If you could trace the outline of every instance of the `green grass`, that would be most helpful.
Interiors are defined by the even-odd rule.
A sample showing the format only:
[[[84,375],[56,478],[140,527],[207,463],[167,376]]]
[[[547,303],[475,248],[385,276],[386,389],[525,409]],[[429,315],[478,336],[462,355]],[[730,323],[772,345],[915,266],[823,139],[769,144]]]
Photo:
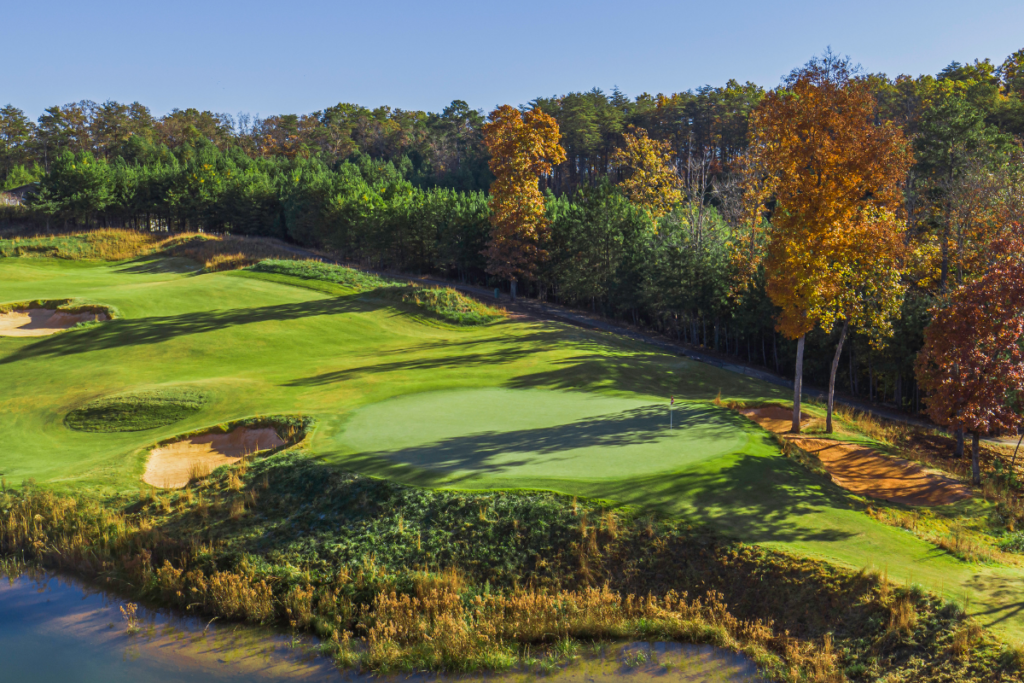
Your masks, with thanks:
[[[482,303],[451,288],[433,288],[410,285],[382,289],[377,292],[385,298],[414,306],[448,323],[465,326],[487,324],[504,318],[505,314],[500,310]]]
[[[310,455],[344,468],[422,486],[470,489],[543,489],[636,505],[705,524],[737,540],[825,559],[847,566],[885,568],[896,581],[914,581],[956,598],[969,597],[972,612],[1007,635],[1024,638],[1024,571],[968,564],[905,531],[879,523],[864,513],[864,502],[781,455],[774,440],[751,423],[710,403],[715,396],[746,401],[785,401],[787,390],[605,334],[559,324],[503,320],[485,326],[433,325],[402,307],[340,285],[277,273],[201,273],[188,260],[160,259],[113,263],[13,258],[0,260],[0,302],[74,298],[116,307],[119,319],[45,338],[0,338],[0,444],[0,472],[12,485],[30,478],[45,486],[102,493],[138,489],[147,447],[166,438],[239,419],[274,414],[306,415],[317,420],[310,442]],[[70,430],[64,422],[66,414],[94,398],[183,384],[210,395],[204,406],[175,423],[140,432],[95,433]],[[685,399],[679,409],[690,421],[670,434],[656,419],[668,395]],[[331,291],[293,284],[317,281]]]
[[[283,275],[309,280],[313,280],[333,283],[357,291],[368,291],[382,287],[392,286],[397,283],[386,280],[375,275],[349,268],[312,260],[292,260],[266,259],[248,268],[253,272]]]
[[[312,260],[276,260],[268,259],[251,266],[247,271],[261,275],[267,280],[296,284],[293,279],[302,280],[301,286],[330,293],[367,292],[373,291],[380,298],[413,306],[445,322],[457,325],[478,325],[490,323],[505,317],[502,312],[450,288],[428,288],[411,285],[403,285],[360,271],[345,267]],[[337,287],[323,287],[324,282]]]
[[[142,431],[173,424],[202,409],[209,399],[209,393],[186,387],[165,387],[127,392],[97,398],[89,401],[68,413],[64,423],[71,429],[87,432],[127,432]]]

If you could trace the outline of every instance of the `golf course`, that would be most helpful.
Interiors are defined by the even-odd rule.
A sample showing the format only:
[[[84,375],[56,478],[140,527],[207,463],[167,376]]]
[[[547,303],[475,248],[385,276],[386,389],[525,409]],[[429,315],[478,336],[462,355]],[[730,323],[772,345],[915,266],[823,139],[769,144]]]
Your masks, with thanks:
[[[913,584],[964,603],[980,623],[1012,641],[1024,637],[1024,572],[1017,567],[970,564],[900,528],[882,524],[864,512],[867,502],[783,454],[775,437],[724,404],[785,404],[787,390],[606,333],[552,322],[496,315],[488,324],[459,326],[373,289],[252,270],[206,272],[189,259],[151,256],[114,262],[36,258],[0,258],[0,305],[57,301],[109,310],[111,320],[89,320],[59,333],[42,336],[0,336],[0,442],[5,444],[0,470],[9,488],[29,481],[55,491],[103,496],[139,492],[153,446],[247,420],[301,417],[311,425],[298,452],[316,467],[353,472],[429,489],[474,490],[544,490],[641,510],[706,526],[726,538],[854,569],[877,569],[899,584]],[[124,420],[108,430],[68,416],[121,397],[134,407],[165,399],[174,411],[157,406],[154,422]],[[956,506],[986,506],[980,500],[965,500]]]

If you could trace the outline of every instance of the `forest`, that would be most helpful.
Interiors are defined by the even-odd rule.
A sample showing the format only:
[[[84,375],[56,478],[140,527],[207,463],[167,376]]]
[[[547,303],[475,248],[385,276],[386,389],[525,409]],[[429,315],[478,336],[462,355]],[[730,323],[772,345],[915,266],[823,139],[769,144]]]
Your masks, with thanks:
[[[493,217],[494,164],[484,129],[491,117],[457,99],[439,114],[341,103],[318,112],[258,117],[184,109],[157,118],[142,104],[80,102],[50,107],[34,122],[12,104],[0,109],[0,188],[9,190],[35,184],[23,206],[0,206],[0,225],[30,231],[101,225],[172,231],[199,230],[279,238],[372,268],[433,275],[504,288],[517,281],[521,293],[593,311],[788,375],[795,369],[797,341],[780,331],[780,311],[769,294],[764,261],[737,259],[737,242],[748,234],[750,160],[758,143],[751,124],[763,103],[794,85],[791,77],[775,89],[735,82],[667,95],[628,97],[617,88],[536,98],[518,111],[543,113],[557,121],[557,157],[540,176],[544,230],[533,268],[517,276],[499,275],[487,262]],[[824,387],[833,372],[838,390],[915,412],[923,406],[916,365],[930,320],[958,288],[983,278],[1003,225],[1024,222],[1024,48],[1000,62],[952,63],[934,75],[915,76],[855,73],[850,77],[870,96],[872,125],[900,130],[910,155],[898,181],[900,258],[897,308],[884,335],[870,324],[820,324],[807,333],[804,374],[811,383]],[[654,211],[629,190],[637,169],[627,158],[631,143],[666,161],[674,178],[662,206]],[[772,220],[773,200],[769,198],[757,220]],[[839,338],[849,340],[834,359]]]

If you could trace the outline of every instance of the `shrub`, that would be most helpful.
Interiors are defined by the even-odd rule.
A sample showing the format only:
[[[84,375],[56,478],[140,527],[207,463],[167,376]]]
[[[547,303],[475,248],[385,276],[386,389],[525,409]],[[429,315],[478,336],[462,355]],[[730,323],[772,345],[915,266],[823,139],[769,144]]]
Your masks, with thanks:
[[[89,432],[129,432],[146,430],[168,425],[181,420],[202,409],[209,400],[209,394],[194,388],[180,387],[164,388],[127,392],[91,400],[67,414],[65,424],[72,429]]]
[[[368,291],[396,284],[372,274],[346,267],[313,260],[290,260],[269,259],[263,260],[248,269],[254,272],[284,275],[309,280],[329,282],[359,291]]]

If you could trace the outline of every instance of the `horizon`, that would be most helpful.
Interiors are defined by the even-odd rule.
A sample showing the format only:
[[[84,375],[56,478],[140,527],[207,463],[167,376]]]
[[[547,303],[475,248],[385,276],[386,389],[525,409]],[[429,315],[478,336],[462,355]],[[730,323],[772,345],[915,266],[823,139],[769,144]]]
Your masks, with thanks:
[[[184,2],[173,9],[138,7],[120,0],[104,0],[87,8],[64,1],[45,2],[41,10],[50,21],[26,23],[9,40],[10,54],[32,55],[10,75],[1,98],[36,121],[46,108],[84,100],[144,104],[158,118],[177,108],[259,116],[311,113],[340,102],[437,113],[455,99],[485,113],[502,104],[524,105],[536,98],[618,87],[630,98],[723,86],[731,79],[774,89],[785,75],[828,47],[860,64],[866,73],[934,75],[951,63],[990,59],[995,66],[1024,44],[1016,27],[1024,23],[1024,4],[999,0],[949,22],[963,7],[950,1],[904,3],[899,7],[873,0],[856,13],[814,9],[809,1],[791,0],[766,7],[744,0],[727,7],[679,6],[659,0],[648,0],[626,14],[609,2],[547,6],[533,1],[517,12],[453,2],[427,7],[400,1],[384,20],[373,8],[351,3],[336,5],[311,0],[286,16],[263,11],[274,6],[262,1],[247,5],[245,14],[232,14],[236,4]],[[138,34],[144,45],[169,46],[169,54],[126,58]],[[82,43],[82,35],[125,35],[116,42]],[[611,21],[617,32],[595,40],[593,49],[580,36],[605,31]],[[733,24],[718,31],[705,31],[725,14]],[[648,34],[647,40],[628,42],[639,31]],[[253,41],[274,49],[252,52]],[[701,26],[690,32],[675,26]]]

